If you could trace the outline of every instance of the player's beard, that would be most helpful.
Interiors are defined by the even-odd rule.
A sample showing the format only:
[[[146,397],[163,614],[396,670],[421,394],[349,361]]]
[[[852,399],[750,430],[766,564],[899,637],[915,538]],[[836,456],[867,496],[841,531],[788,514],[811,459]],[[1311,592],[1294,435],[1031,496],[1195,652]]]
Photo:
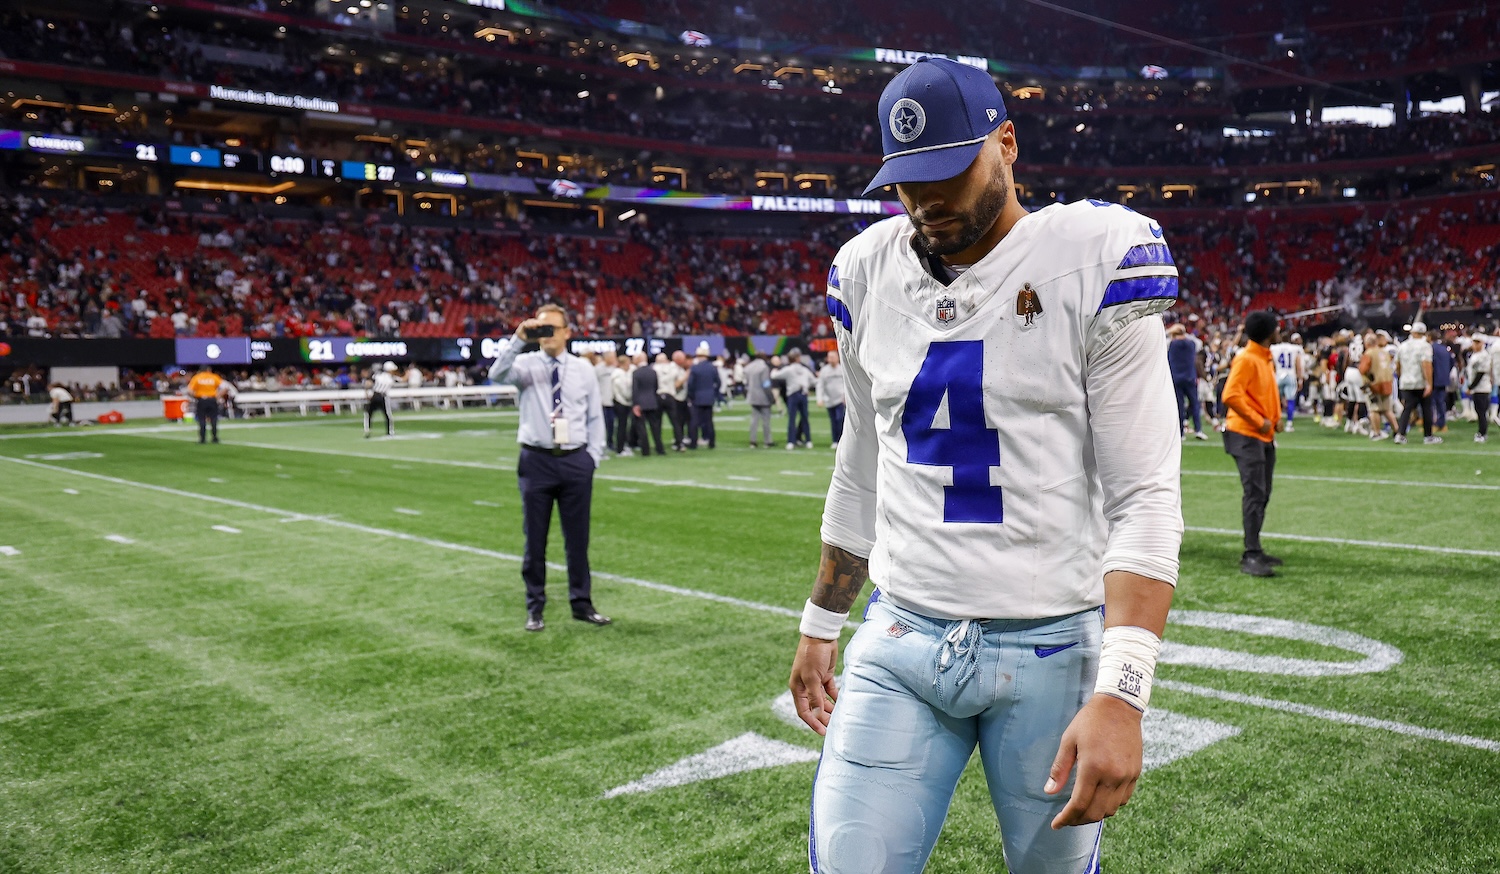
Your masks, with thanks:
[[[934,216],[921,213],[909,214],[909,218],[916,230],[913,246],[921,256],[947,256],[966,250],[978,243],[993,226],[1008,203],[1011,187],[1004,171],[1004,165],[998,165],[990,183],[970,210],[955,215],[957,228],[951,232],[946,230],[942,239],[931,236],[923,230],[922,219],[931,220]]]

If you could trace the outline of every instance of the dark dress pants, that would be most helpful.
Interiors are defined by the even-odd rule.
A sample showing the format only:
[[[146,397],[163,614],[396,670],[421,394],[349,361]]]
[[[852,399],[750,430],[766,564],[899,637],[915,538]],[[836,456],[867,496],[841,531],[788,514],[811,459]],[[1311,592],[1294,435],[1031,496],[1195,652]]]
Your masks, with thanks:
[[[787,395],[788,425],[788,443],[796,443],[811,442],[811,431],[808,416],[808,400],[806,392],[795,392]]]
[[[1242,521],[1246,555],[1262,553],[1260,534],[1271,492],[1276,455],[1274,442],[1260,440],[1227,430],[1223,433],[1225,451],[1235,459],[1242,484]]]
[[[631,406],[615,403],[614,408],[614,433],[607,432],[609,446],[618,454],[626,448],[630,434],[633,413]]]
[[[198,426],[200,443],[206,442],[206,433],[211,428],[213,442],[218,442],[218,435],[219,405],[216,398],[198,398],[195,407],[195,416]]]
[[[1431,395],[1424,396],[1422,389],[1400,389],[1400,397],[1403,407],[1398,423],[1397,433],[1404,436],[1407,431],[1413,411],[1420,405],[1423,417],[1423,429],[1424,437],[1432,437],[1434,416],[1433,399]]]
[[[715,448],[715,429],[713,419],[714,408],[712,404],[706,405],[693,404],[690,409],[691,419],[689,433],[690,445],[695,448],[705,441],[709,448]]]
[[[1178,406],[1178,425],[1180,430],[1183,421],[1188,413],[1183,409],[1185,404],[1192,417],[1194,432],[1201,432],[1201,406],[1199,402],[1197,379],[1183,380],[1174,380],[1173,384]]]
[[[827,410],[830,420],[832,443],[837,445],[841,439],[844,428],[846,407],[843,403],[838,405],[827,407]]]
[[[662,412],[658,409],[654,410],[642,410],[642,416],[634,418],[634,427],[635,439],[639,446],[642,455],[649,456],[651,443],[647,437],[653,438],[656,454],[664,454],[662,438]]]
[[[569,587],[569,598],[574,616],[592,611],[591,580],[588,556],[592,483],[595,468],[593,458],[586,450],[559,456],[522,448],[518,465],[518,483],[523,505],[523,530],[525,545],[521,571],[526,590],[526,606],[529,615],[540,615],[545,605],[546,549],[554,503],[557,508],[564,541]]]
[[[661,393],[658,397],[661,412],[670,424],[672,432],[672,440],[674,448],[678,449],[682,447],[684,439],[684,431],[686,423],[683,415],[674,396]]]

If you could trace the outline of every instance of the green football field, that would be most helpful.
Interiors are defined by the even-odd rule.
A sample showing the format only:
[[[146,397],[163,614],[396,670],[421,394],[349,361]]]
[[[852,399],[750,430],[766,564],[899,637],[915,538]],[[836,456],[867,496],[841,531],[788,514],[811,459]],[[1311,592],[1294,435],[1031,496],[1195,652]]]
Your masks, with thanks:
[[[721,417],[722,444],[715,452],[607,460],[596,481],[592,549],[596,603],[616,624],[599,629],[568,618],[564,575],[552,571],[546,631],[525,633],[513,412],[406,414],[397,439],[363,439],[352,417],[226,423],[223,446],[200,446],[186,425],[0,430],[0,872],[792,872],[806,870],[806,819],[819,738],[787,721],[782,692],[818,553],[818,525],[832,452],[746,449],[743,406]],[[1457,423],[1444,446],[1391,446],[1309,426],[1283,436],[1266,542],[1287,564],[1272,580],[1238,574],[1239,489],[1232,462],[1215,442],[1185,446],[1183,570],[1146,730],[1148,769],[1130,806],[1105,829],[1105,872],[1493,872],[1500,868],[1500,444],[1472,444],[1473,424]],[[1001,872],[1001,846],[977,758],[963,779],[930,872]]]

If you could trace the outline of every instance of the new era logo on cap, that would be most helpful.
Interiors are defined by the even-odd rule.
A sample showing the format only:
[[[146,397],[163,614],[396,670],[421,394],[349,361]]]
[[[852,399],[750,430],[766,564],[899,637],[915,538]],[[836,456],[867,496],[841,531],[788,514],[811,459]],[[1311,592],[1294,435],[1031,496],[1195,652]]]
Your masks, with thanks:
[[[923,58],[897,75],[884,90],[879,104],[885,164],[864,192],[892,184],[938,181],[958,176],[973,162],[988,135],[1007,119],[1005,104],[991,76],[985,71],[942,58]]]

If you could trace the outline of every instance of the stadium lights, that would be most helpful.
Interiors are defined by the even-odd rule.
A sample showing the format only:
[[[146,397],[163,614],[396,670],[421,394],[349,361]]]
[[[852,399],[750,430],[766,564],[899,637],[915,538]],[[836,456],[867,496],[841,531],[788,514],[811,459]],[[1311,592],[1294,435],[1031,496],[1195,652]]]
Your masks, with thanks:
[[[175,187],[201,190],[273,195],[295,187],[295,182],[285,181],[275,185],[261,185],[185,179],[174,182]]]
[[[1074,127],[1075,133],[1081,133],[1086,129],[1086,125],[1083,123],[1079,123]]]
[[[584,99],[590,96],[590,91],[586,90],[582,90],[577,93],[577,97],[580,99]]]
[[[634,209],[630,209],[616,216],[618,221],[626,221],[636,216],[638,211]]]

